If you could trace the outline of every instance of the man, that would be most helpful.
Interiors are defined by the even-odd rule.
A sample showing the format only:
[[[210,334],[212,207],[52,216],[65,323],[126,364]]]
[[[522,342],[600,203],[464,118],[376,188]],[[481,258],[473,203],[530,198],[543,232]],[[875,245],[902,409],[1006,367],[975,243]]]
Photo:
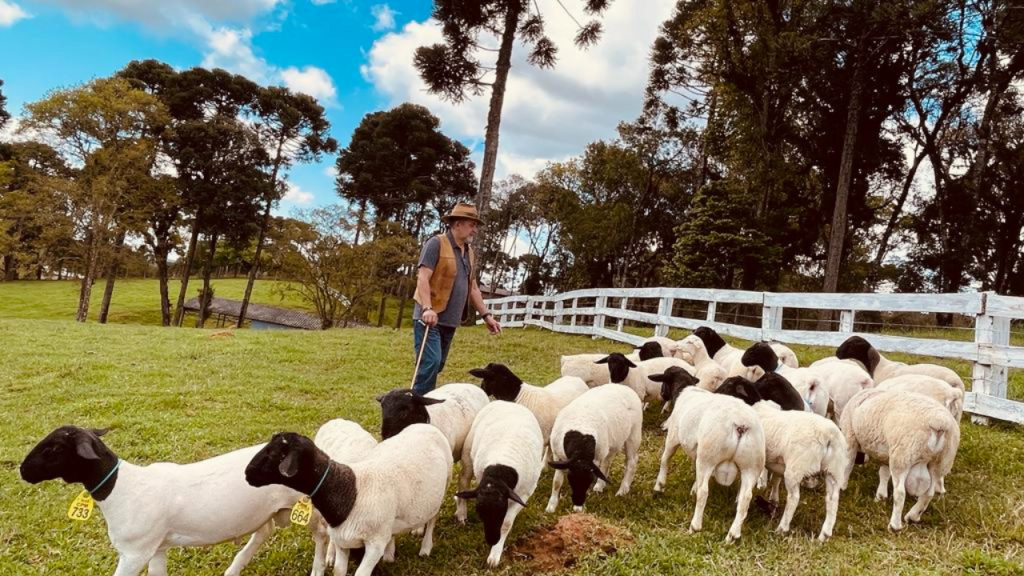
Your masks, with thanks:
[[[438,373],[443,370],[457,326],[461,323],[467,301],[479,312],[492,335],[501,332],[500,324],[487,309],[475,278],[475,254],[471,244],[482,222],[474,205],[459,202],[442,220],[449,228],[448,232],[432,237],[423,246],[418,266],[414,312],[414,354],[418,357],[426,332],[426,342],[418,371],[415,377],[413,389],[416,394],[423,395],[435,388]]]

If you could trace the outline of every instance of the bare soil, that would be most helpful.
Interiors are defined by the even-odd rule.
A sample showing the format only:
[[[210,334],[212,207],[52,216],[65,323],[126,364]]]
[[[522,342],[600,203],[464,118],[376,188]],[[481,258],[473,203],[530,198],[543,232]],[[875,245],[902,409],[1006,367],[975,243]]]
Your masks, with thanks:
[[[592,515],[584,513],[574,513],[560,517],[556,523],[543,526],[519,538],[508,552],[512,561],[528,561],[535,572],[557,572],[573,568],[582,556],[597,553],[604,555],[613,555],[619,550],[632,544],[634,540],[629,532]]]

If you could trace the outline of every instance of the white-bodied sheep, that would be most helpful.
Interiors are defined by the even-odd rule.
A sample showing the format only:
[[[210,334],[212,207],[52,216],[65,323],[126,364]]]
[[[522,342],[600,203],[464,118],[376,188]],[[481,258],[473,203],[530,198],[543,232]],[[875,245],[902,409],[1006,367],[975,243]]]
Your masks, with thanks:
[[[645,338],[641,345],[648,343],[655,343],[659,345],[661,350],[661,356],[666,357],[680,357],[680,353],[676,341],[666,337],[658,336]]]
[[[610,375],[606,364],[596,364],[596,361],[607,356],[607,354],[578,354],[572,355],[560,356],[560,374],[564,377],[572,376],[581,378],[591,388],[610,383]]]
[[[881,390],[891,390],[895,389],[918,393],[932,398],[947,408],[958,422],[961,418],[963,409],[964,391],[951,386],[945,381],[929,376],[921,374],[906,374],[885,380],[875,387]]]
[[[489,402],[487,394],[476,385],[463,383],[451,383],[439,387],[421,396],[408,389],[396,389],[376,398],[381,405],[382,417],[381,433],[382,439],[387,439],[399,433],[413,423],[428,423],[436,427],[444,434],[450,445],[454,462],[461,459],[463,444],[477,413]]]
[[[540,387],[525,383],[506,366],[499,363],[490,363],[485,367],[470,370],[470,374],[482,379],[481,386],[484,393],[497,399],[516,403],[524,406],[532,412],[538,421],[546,444],[558,413],[566,406],[589,389],[586,383],[580,378],[572,376],[563,376],[543,387]]]
[[[725,541],[732,541],[739,538],[757,480],[765,466],[765,436],[759,418],[752,408],[735,397],[713,393],[685,384],[667,423],[667,433],[658,476],[654,489],[660,493],[666,486],[669,461],[680,446],[696,464],[696,479],[691,490],[697,497],[694,515],[690,525],[690,532],[701,531],[711,476],[721,485],[731,485],[738,475],[741,480],[737,503],[737,512]],[[678,371],[670,371],[665,374],[651,376],[667,384],[675,377],[692,380],[689,376]]]
[[[944,366],[927,363],[909,365],[905,363],[891,361],[879,352],[866,340],[859,336],[851,336],[837,348],[836,357],[842,359],[852,359],[862,364],[864,368],[872,377],[876,384],[897,376],[908,374],[920,374],[943,380],[953,387],[961,390],[965,390],[964,382],[956,372]]]
[[[693,334],[677,342],[678,355],[684,358],[689,357],[696,370],[694,374],[698,379],[698,387],[710,391],[714,391],[724,382],[728,375],[724,368],[710,357],[702,340]]]
[[[804,479],[821,474],[825,476],[826,493],[825,498],[826,516],[817,540],[824,542],[831,537],[837,514],[841,487],[844,479],[848,459],[846,442],[842,433],[835,423],[819,415],[807,412],[784,412],[772,401],[760,401],[753,406],[764,428],[767,469],[774,475],[770,498],[771,502],[778,502],[778,488],[781,481],[785,481],[787,496],[786,506],[777,530],[784,533],[789,531],[790,524],[800,499],[800,485]]]
[[[741,360],[744,365],[759,366],[767,372],[773,371],[785,377],[804,394],[812,412],[822,415],[827,414],[828,402],[832,402],[835,420],[838,421],[846,405],[853,396],[863,390],[873,387],[874,383],[869,375],[851,363],[843,362],[833,362],[814,364],[806,368],[792,368],[783,364],[770,346],[763,343],[756,343],[743,353]]]
[[[842,416],[840,425],[847,442],[849,460],[843,482],[844,489],[851,474],[856,453],[863,452],[888,468],[880,472],[880,486],[875,498],[884,499],[890,470],[893,482],[893,506],[889,528],[895,531],[902,530],[902,520],[919,522],[941,481],[951,471],[960,439],[959,425],[946,408],[931,398],[910,391],[870,389],[861,392],[852,398]],[[907,492],[918,495],[918,499],[906,516],[901,518]],[[908,478],[914,481],[908,487]]]
[[[248,543],[235,557],[224,575],[237,576],[274,529],[274,522],[287,523],[289,510],[302,495],[286,486],[255,488],[245,483],[244,472],[247,464],[265,445],[252,446],[189,464],[159,463],[141,467],[120,459],[100,438],[107,431],[65,426],[53,431],[30,451],[20,466],[21,478],[33,484],[59,477],[70,483],[81,483],[92,495],[103,515],[111,543],[119,555],[115,576],[136,576],[146,567],[150,576],[167,576],[167,552],[170,548],[207,546],[253,534]]]
[[[278,433],[254,456],[245,471],[245,480],[252,486],[284,485],[310,496],[313,505],[329,526],[328,532],[336,551],[334,570],[336,575],[345,576],[347,569],[349,550],[361,546],[366,549],[355,576],[369,576],[382,557],[395,555],[393,536],[423,527],[423,541],[419,552],[421,556],[429,555],[433,545],[433,532],[445,494],[453,463],[449,442],[436,427],[426,424],[412,424],[399,434],[382,442],[364,459],[350,465],[333,461],[307,437],[293,433]]]
[[[464,524],[467,514],[466,499],[475,499],[477,512],[483,523],[486,542],[491,546],[486,563],[493,568],[499,565],[508,535],[518,514],[526,505],[536,488],[543,466],[544,439],[536,419],[529,409],[519,404],[498,400],[491,403],[479,412],[464,446],[461,475],[465,478],[460,484],[468,484],[470,476],[476,476],[477,488],[457,493],[457,519]]]
[[[585,503],[588,490],[596,477],[598,481],[593,491],[601,493],[608,482],[607,474],[612,456],[620,451],[624,452],[626,462],[625,471],[617,495],[622,496],[629,492],[639,456],[643,415],[641,402],[633,391],[623,386],[603,386],[589,390],[569,404],[558,414],[550,436],[550,444],[554,459],[549,465],[556,470],[552,484],[552,492],[546,510],[550,514],[557,509],[561,486],[567,474],[574,508],[580,511]]]
[[[378,444],[377,440],[357,423],[342,419],[333,419],[322,425],[318,430],[314,438],[315,445],[325,452],[332,460],[348,464],[364,459]],[[313,534],[315,548],[313,569],[310,576],[323,576],[327,563],[333,564],[336,552],[334,547],[330,544],[327,525],[320,514],[314,510],[310,522],[310,528]]]

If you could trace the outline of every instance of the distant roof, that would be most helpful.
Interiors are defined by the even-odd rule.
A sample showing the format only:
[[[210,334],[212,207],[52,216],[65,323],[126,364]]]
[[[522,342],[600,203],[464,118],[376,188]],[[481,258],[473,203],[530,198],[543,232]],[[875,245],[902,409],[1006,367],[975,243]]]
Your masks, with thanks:
[[[289,327],[310,330],[322,330],[322,321],[318,316],[290,309],[250,303],[247,309],[246,318],[252,321],[257,321]],[[242,302],[223,298],[213,297],[210,307],[210,313],[236,317],[240,314]],[[184,306],[186,310],[198,312],[199,308],[199,299],[195,297],[186,302]]]
[[[481,292],[487,294],[492,294],[496,296],[508,296],[513,294],[508,290],[500,287],[494,288],[483,284],[480,288]]]

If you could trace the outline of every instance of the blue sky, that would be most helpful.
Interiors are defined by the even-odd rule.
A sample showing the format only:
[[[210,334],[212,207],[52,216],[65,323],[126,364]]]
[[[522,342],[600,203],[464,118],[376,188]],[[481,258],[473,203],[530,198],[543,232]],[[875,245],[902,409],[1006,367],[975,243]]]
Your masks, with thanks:
[[[425,105],[441,118],[443,131],[468,145],[479,163],[486,123],[487,96],[455,106],[427,93],[411,65],[414,48],[440,40],[438,24],[429,19],[432,2],[425,0],[43,0],[0,0],[0,76],[11,114],[20,115],[23,104],[42,98],[51,88],[71,86],[116,72],[133,59],[155,58],[182,70],[194,66],[221,67],[247,76],[263,84],[282,84],[317,97],[327,110],[334,136],[343,147],[364,114],[410,101]],[[674,0],[650,0],[644,11],[637,11],[629,0],[616,0],[604,18],[606,32],[601,44],[585,53],[574,49],[571,40],[577,26],[555,0],[537,0],[547,22],[548,33],[562,49],[556,70],[539,70],[526,64],[523,46],[516,46],[503,117],[497,177],[518,173],[528,178],[551,161],[560,161],[581,153],[588,142],[614,136],[617,122],[634,118],[640,109],[648,66],[647,55],[659,24],[669,17]],[[335,203],[331,156],[318,165],[296,166],[290,173],[292,188],[279,211]],[[568,0],[563,3],[582,19],[582,0]]]

